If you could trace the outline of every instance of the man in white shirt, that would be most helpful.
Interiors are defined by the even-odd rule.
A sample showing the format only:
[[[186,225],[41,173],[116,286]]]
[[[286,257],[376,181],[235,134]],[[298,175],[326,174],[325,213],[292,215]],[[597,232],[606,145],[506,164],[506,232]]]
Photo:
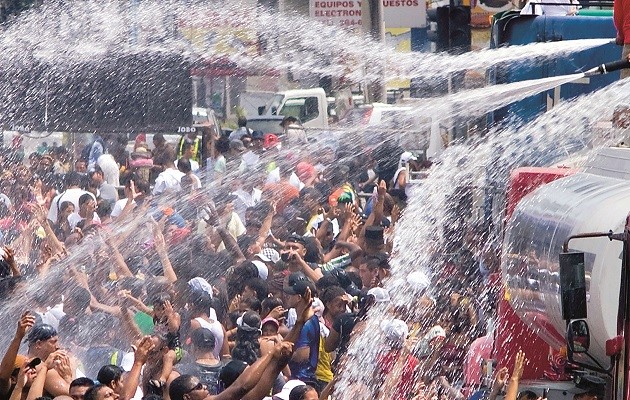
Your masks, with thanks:
[[[92,184],[98,188],[100,193],[100,198],[113,204],[118,200],[118,193],[116,188],[112,185],[107,182],[104,177],[104,173],[100,166],[96,165],[93,170],[89,172],[88,176],[91,178]]]
[[[181,158],[189,161],[190,163],[191,171],[196,174],[199,169],[199,163],[193,159],[194,154],[194,150],[193,143],[186,142],[182,144],[182,150],[183,154]],[[179,160],[175,160],[175,167],[179,167]]]
[[[156,180],[152,195],[159,195],[163,193],[170,193],[177,192],[181,190],[181,184],[180,186],[181,178],[186,175],[177,169],[174,164],[174,161],[169,159],[165,166],[165,170],[159,174]]]
[[[75,210],[80,209],[79,198],[84,194],[89,193],[94,199],[95,202],[97,197],[81,188],[84,177],[80,174],[76,172],[69,172],[65,177],[65,184],[66,190],[57,196],[52,200],[47,218],[52,222],[56,224],[60,205],[65,201],[70,201],[75,206]]]

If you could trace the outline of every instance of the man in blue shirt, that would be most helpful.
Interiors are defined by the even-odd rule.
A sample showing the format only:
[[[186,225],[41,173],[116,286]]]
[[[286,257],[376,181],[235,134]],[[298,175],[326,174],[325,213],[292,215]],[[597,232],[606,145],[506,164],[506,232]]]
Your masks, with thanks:
[[[315,375],[319,354],[320,327],[318,317],[315,315],[304,324],[299,337],[295,344],[295,351],[289,363],[291,374],[291,379],[298,379],[320,390]],[[291,285],[285,287],[283,291],[286,295],[286,303],[289,308],[297,307],[296,306],[308,288],[314,296],[316,292],[316,288],[312,281],[305,277],[303,279],[291,282]]]

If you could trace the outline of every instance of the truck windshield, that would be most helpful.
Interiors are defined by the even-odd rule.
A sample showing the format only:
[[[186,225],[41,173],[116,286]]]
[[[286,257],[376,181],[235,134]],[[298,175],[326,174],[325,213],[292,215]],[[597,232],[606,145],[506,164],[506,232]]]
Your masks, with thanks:
[[[270,115],[279,115],[278,110],[283,101],[285,96],[282,94],[275,94],[271,99],[266,106],[265,110],[265,114]]]
[[[317,97],[300,97],[298,98],[291,98],[287,99],[279,113],[279,115],[296,117],[303,123],[314,119],[319,116],[319,101]]]

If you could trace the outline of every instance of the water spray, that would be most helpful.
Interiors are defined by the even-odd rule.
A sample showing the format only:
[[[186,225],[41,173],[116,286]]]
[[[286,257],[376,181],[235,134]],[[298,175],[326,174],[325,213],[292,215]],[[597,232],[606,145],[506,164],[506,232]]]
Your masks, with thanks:
[[[607,73],[616,71],[621,69],[630,68],[630,60],[626,59],[627,60],[621,60],[599,65],[599,66],[584,72],[584,77],[588,77]]]

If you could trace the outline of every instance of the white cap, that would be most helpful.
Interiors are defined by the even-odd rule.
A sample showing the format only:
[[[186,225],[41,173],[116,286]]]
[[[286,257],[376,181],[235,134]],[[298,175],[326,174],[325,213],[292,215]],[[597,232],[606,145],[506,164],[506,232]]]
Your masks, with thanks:
[[[256,255],[260,259],[265,262],[271,262],[275,264],[276,263],[280,260],[280,254],[275,249],[271,248],[263,248],[261,252]]]
[[[385,320],[381,322],[380,326],[387,339],[392,342],[398,343],[402,343],[407,337],[409,333],[407,325],[403,320],[397,319],[391,320]]]
[[[303,381],[299,380],[289,380],[289,381],[285,383],[280,392],[273,396],[272,395],[272,399],[277,400],[289,400],[289,396],[291,392],[295,387],[304,386],[306,385]]]
[[[402,162],[406,162],[412,160],[412,161],[416,161],[417,159],[417,157],[412,154],[414,153],[408,152],[403,152],[400,157],[400,161]]]
[[[267,280],[268,276],[268,267],[262,261],[258,260],[252,260],[252,262],[256,267],[258,269],[259,277],[264,280]]]
[[[411,288],[419,292],[423,291],[428,287],[429,287],[431,282],[428,276],[422,271],[413,271],[408,275],[406,279],[407,283],[411,286]]]
[[[385,289],[380,287],[376,287],[371,289],[366,293],[369,295],[373,295],[376,303],[390,302],[390,297],[389,292]]]
[[[433,327],[425,334],[424,339],[425,339],[429,342],[436,338],[443,339],[446,337],[446,333],[444,329],[439,325],[437,325]]]
[[[192,289],[196,291],[202,291],[206,293],[212,298],[213,296],[213,290],[211,285],[203,278],[199,277],[196,277],[188,281],[188,284],[191,288]]]

